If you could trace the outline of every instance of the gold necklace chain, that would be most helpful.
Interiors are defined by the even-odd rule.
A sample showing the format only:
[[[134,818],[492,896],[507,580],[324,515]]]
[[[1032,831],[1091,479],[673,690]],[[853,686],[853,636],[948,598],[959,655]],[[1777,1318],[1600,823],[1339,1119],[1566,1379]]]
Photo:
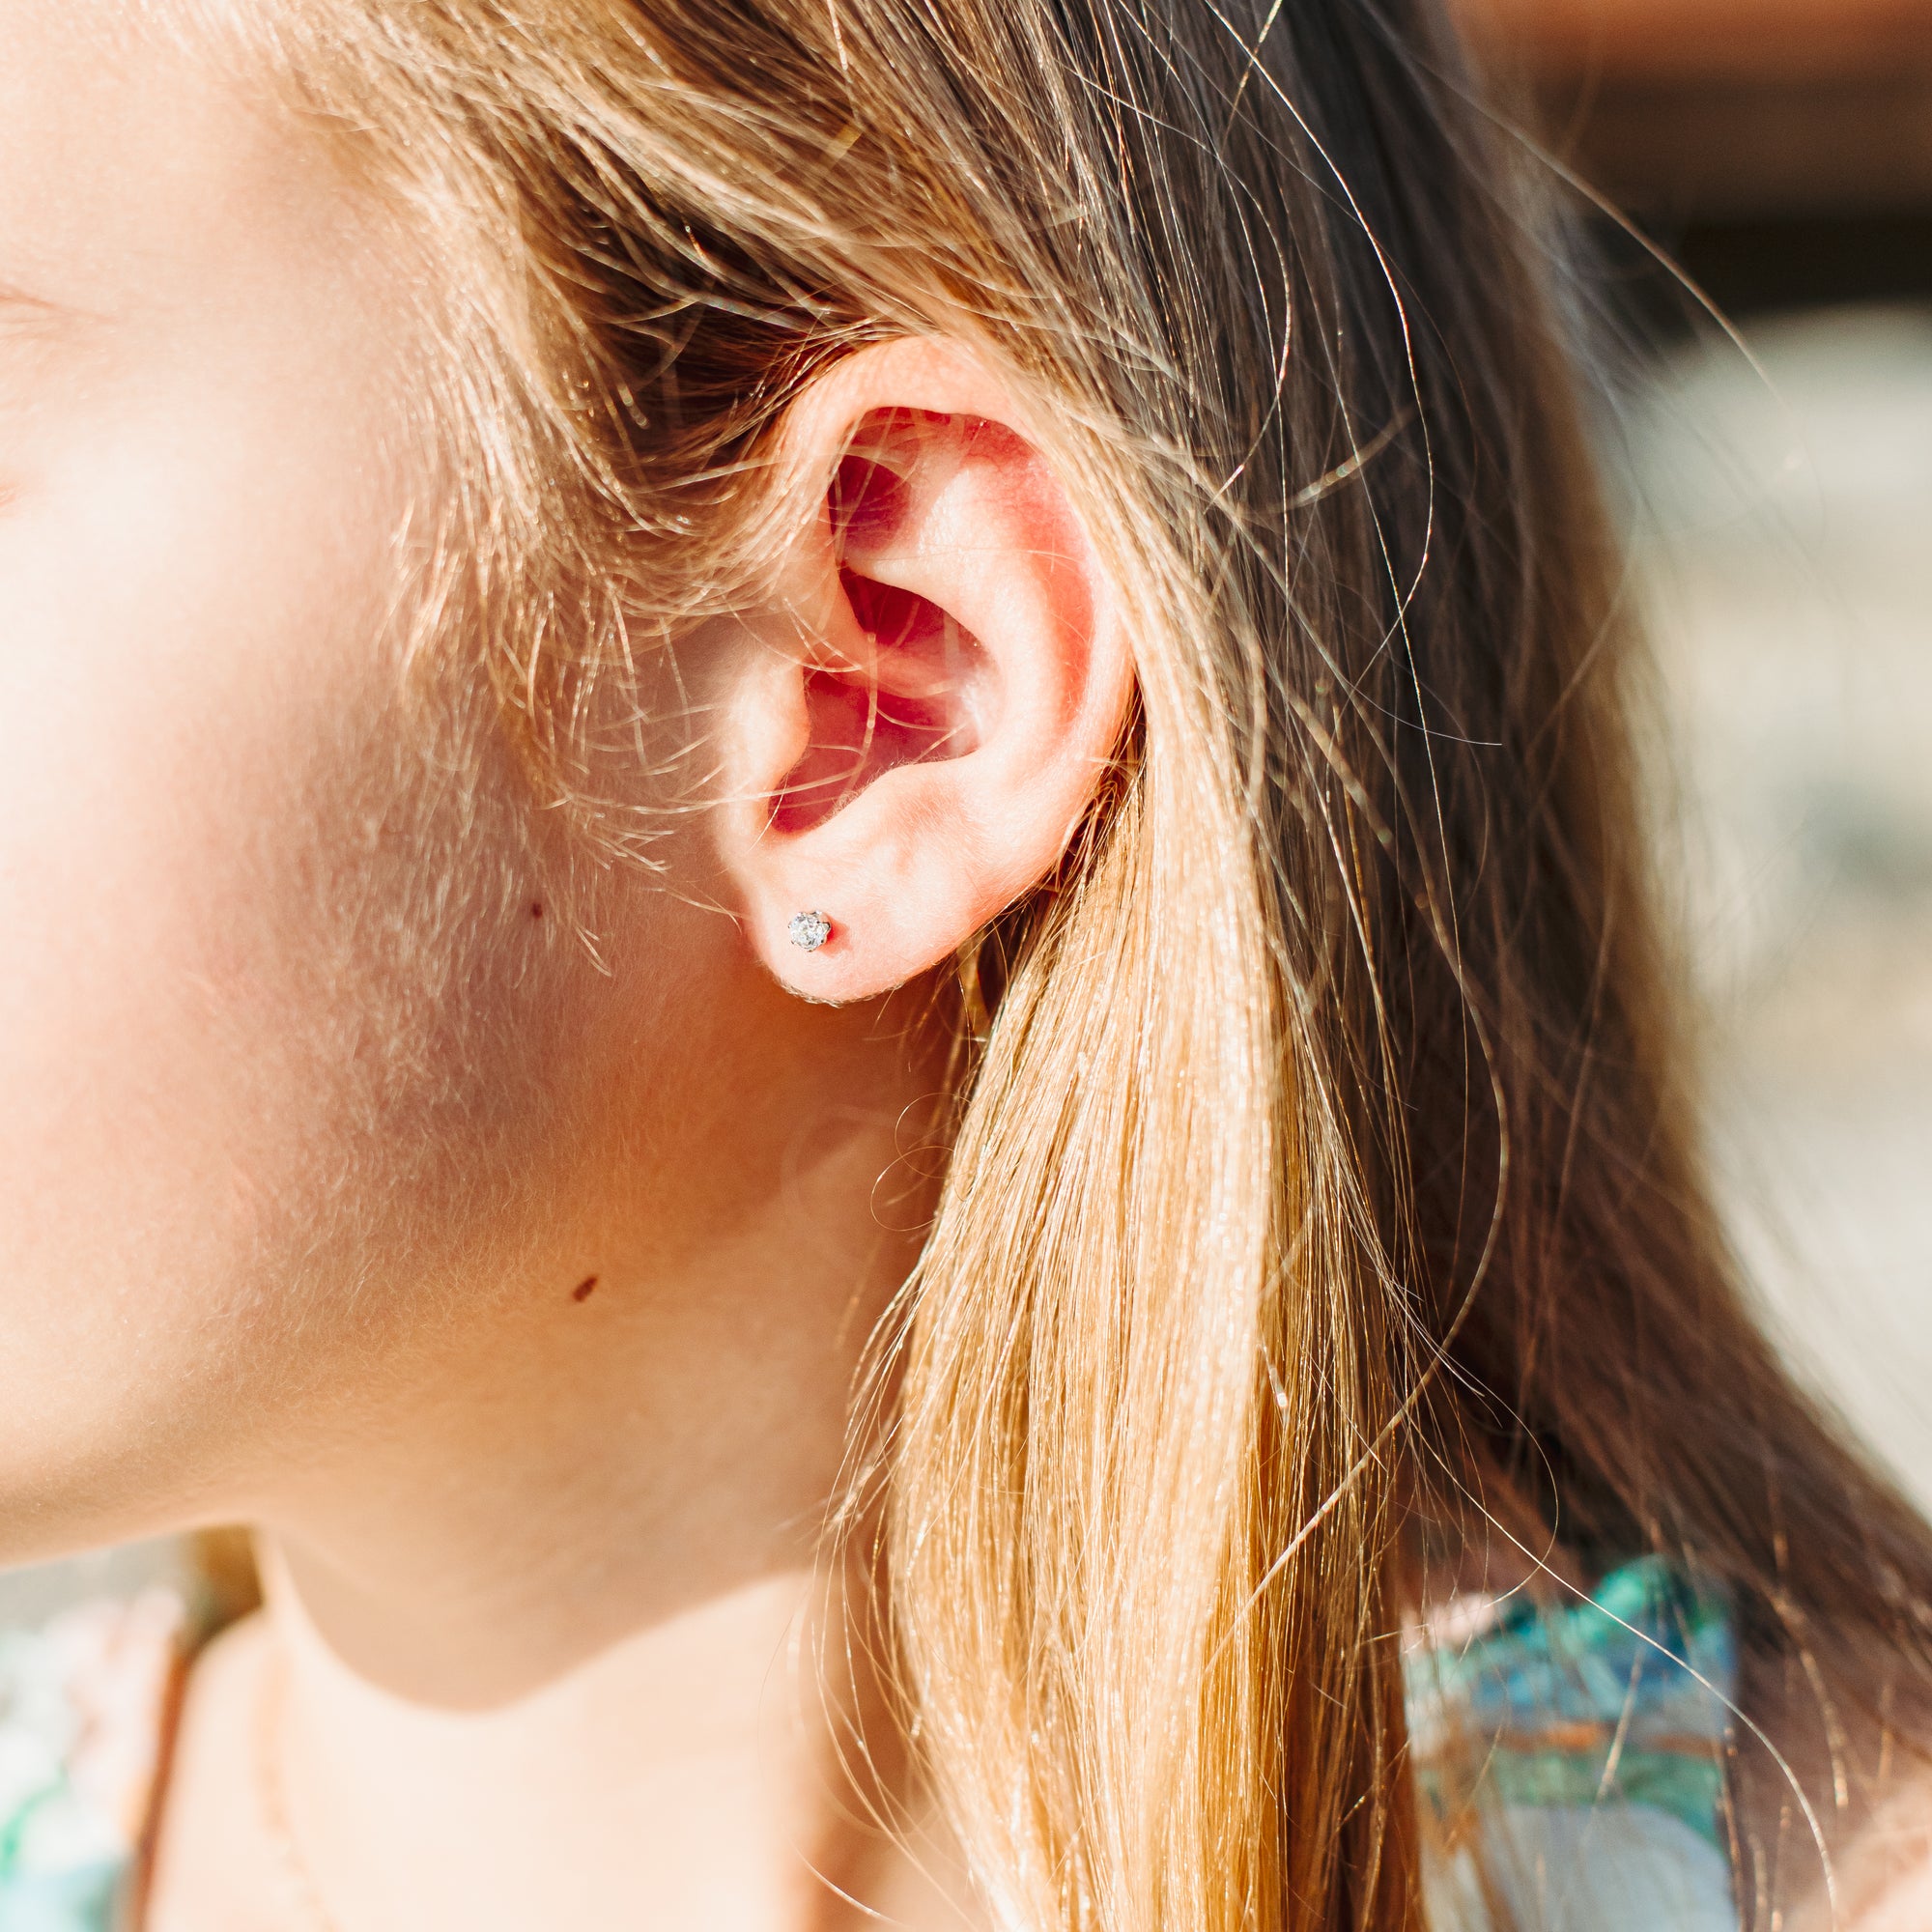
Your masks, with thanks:
[[[340,1932],[339,1924],[326,1903],[308,1861],[303,1855],[289,1813],[282,1762],[282,1737],[287,1696],[286,1662],[271,1649],[263,1662],[256,1700],[256,1779],[261,1826],[292,1908],[306,1932]]]

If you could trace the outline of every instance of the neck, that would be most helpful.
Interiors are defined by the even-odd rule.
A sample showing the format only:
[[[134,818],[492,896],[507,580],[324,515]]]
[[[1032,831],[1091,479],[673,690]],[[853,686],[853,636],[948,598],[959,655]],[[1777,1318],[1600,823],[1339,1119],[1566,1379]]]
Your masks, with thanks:
[[[269,1564],[271,1656],[264,1659],[270,1777],[279,1785],[279,1823],[341,1928],[459,1923],[469,1926],[669,1924],[800,1929],[840,1922],[839,1894],[873,1889],[886,1876],[882,1842],[852,1829],[841,1815],[835,1732],[871,1687],[839,1694],[820,1685],[812,1665],[830,1594],[821,1572],[775,1570],[632,1632],[536,1687],[489,1709],[457,1709],[387,1689],[348,1664],[312,1617],[295,1564],[283,1556]]]
[[[477,1303],[488,1310],[393,1363],[355,1414],[318,1435],[262,1501],[267,1615],[193,1686],[157,1892],[192,1896],[192,1816],[254,1812],[339,1932],[456,1923],[472,1929],[686,1924],[787,1932],[859,1921],[847,1893],[905,1920],[961,1921],[875,1829],[844,1770],[859,1729],[895,1806],[910,1802],[890,1747],[881,1686],[848,1667],[867,1647],[838,1640],[851,1565],[825,1554],[824,1520],[844,1469],[849,1398],[871,1326],[912,1261],[912,1238],[882,1235],[872,1202],[893,1153],[891,1122],[821,1138],[809,1163],[696,1263],[668,1270],[648,1240],[605,1232],[591,1244],[598,1288],[574,1299],[581,1261]],[[298,1924],[286,1901],[233,1921]],[[198,1801],[195,1784],[212,1777],[255,1789]]]

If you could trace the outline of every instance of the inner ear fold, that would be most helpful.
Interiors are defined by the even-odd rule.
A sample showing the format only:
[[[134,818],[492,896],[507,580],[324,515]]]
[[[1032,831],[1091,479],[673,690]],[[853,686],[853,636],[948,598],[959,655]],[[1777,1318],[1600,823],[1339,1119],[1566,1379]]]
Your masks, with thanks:
[[[945,541],[936,512],[947,483],[990,426],[973,418],[894,408],[863,418],[834,474],[823,507],[824,527],[836,565],[838,591],[826,636],[817,639],[802,672],[809,742],[772,801],[771,823],[782,832],[806,832],[831,816],[867,785],[898,766],[966,756],[980,746],[998,701],[998,670],[992,656],[928,588],[938,587],[927,565],[933,544]]]

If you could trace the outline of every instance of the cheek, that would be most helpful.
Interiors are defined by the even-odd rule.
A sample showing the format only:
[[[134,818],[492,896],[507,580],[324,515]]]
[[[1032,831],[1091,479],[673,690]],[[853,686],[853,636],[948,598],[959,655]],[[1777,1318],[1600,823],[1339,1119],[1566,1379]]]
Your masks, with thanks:
[[[53,1520],[61,1494],[113,1511],[168,1477],[157,1439],[218,1481],[222,1440],[343,1350],[372,1346],[366,1254],[379,1239],[405,1247],[425,1221],[426,1165],[457,1134],[489,1138],[514,1101],[519,1120],[539,1121],[526,1037],[507,1014],[534,972],[490,908],[524,898],[514,837],[479,834],[462,797],[436,798],[423,776],[439,764],[402,721],[384,619],[396,587],[401,495],[369,458],[381,441],[379,405],[336,386],[250,387],[244,375],[225,384],[157,382],[144,401],[75,422],[0,519],[0,1560],[14,1510]]]

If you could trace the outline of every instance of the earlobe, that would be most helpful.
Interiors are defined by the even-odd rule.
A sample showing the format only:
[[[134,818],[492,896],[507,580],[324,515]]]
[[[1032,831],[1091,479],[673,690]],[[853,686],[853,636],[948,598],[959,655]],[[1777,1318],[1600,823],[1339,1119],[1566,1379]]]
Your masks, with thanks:
[[[765,650],[732,693],[732,741],[743,750],[720,830],[752,944],[779,979],[808,997],[842,1001],[881,993],[942,961],[1055,866],[1117,749],[1131,682],[1126,652],[1083,528],[1011,399],[966,352],[933,341],[905,341],[858,351],[795,403],[782,440],[797,507],[767,607],[744,614]]]

